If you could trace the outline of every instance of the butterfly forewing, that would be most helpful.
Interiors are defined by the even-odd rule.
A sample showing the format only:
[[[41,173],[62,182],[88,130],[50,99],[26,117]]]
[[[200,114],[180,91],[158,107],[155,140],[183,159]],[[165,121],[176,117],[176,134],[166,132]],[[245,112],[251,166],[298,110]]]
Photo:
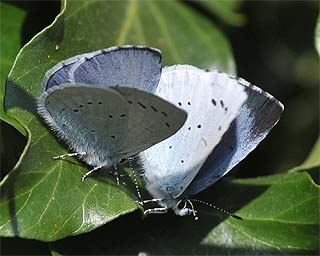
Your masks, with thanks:
[[[57,131],[58,131],[73,149],[75,152],[86,152],[84,159],[89,164],[94,166],[103,165],[108,165],[115,159],[121,158],[123,154],[119,148],[122,137],[125,133],[128,122],[128,120],[119,117],[123,114],[128,114],[128,104],[122,96],[114,90],[96,86],[89,86],[81,84],[74,85],[70,84],[65,84],[58,87],[55,87],[45,93],[40,102],[41,112],[44,117],[53,127]]]
[[[163,140],[175,133],[183,124],[186,119],[186,113],[168,102],[152,94],[132,88],[122,87],[117,89],[94,85],[76,84],[63,84],[65,85],[55,86],[43,94],[40,100],[39,109],[41,114],[46,120],[68,143],[76,152],[87,152],[83,159],[89,164],[95,166],[109,166],[120,161],[120,159],[132,156],[162,140]],[[152,106],[159,108],[159,114],[154,113]],[[169,114],[166,117],[161,114],[165,111]],[[170,124],[170,128],[165,124]]]
[[[123,139],[125,145],[126,143],[128,147],[127,152],[131,147],[138,149],[143,150],[161,141],[166,139],[178,131],[183,125],[187,118],[186,112],[165,100],[155,95],[132,88],[124,87],[117,87],[116,90],[126,98],[129,105],[129,117],[127,132],[126,136]]]

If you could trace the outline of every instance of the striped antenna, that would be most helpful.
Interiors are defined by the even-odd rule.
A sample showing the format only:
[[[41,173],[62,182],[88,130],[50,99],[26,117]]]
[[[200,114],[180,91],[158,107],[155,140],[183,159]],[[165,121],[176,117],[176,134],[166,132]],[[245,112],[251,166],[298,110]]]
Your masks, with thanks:
[[[210,203],[196,199],[189,199],[189,201],[192,201],[204,204],[205,205],[213,208],[219,211],[223,212],[223,213],[236,219],[243,220],[243,218],[228,211],[224,209],[218,207]]]

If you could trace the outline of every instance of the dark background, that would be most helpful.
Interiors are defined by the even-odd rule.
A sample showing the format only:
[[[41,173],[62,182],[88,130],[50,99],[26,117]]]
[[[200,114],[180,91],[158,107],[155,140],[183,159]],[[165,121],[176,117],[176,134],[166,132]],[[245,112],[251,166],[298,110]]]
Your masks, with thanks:
[[[246,23],[241,27],[227,25],[216,17],[200,6],[194,3],[186,3],[190,8],[194,8],[206,15],[222,30],[231,44],[234,55],[238,75],[268,91],[282,102],[285,106],[285,111],[280,121],[263,143],[227,176],[242,177],[254,177],[287,170],[301,163],[306,157],[319,135],[319,58],[314,46],[314,32],[319,10],[318,1],[245,1],[238,10],[246,16]],[[53,1],[47,2],[20,2],[8,1],[26,10],[27,14],[22,31],[22,39],[21,46],[28,42],[34,35],[52,22],[60,9],[60,2]],[[20,153],[26,140],[13,129],[2,123],[3,142],[4,148],[11,148],[14,143],[16,147],[12,153],[13,158],[7,159],[1,157],[1,178],[12,168]],[[48,247],[44,243],[34,242],[18,239],[4,239],[1,250],[1,254],[31,254],[48,253]]]
[[[238,75],[253,83],[262,87],[281,101],[286,108],[278,124],[266,139],[239,167],[242,171],[236,173],[244,178],[251,169],[250,175],[256,176],[286,170],[301,163],[306,157],[319,135],[319,59],[314,44],[314,34],[319,8],[317,1],[251,1],[243,3],[241,10],[247,17],[247,23],[244,27],[236,28],[229,27],[224,30],[227,37],[231,43],[234,54]],[[254,173],[257,169],[260,173]]]

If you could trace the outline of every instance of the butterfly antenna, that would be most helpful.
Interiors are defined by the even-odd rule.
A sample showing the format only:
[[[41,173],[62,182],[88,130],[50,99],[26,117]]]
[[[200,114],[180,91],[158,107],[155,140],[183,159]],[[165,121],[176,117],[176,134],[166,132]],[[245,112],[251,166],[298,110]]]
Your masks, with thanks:
[[[210,203],[196,199],[189,199],[189,201],[192,201],[204,204],[205,205],[213,208],[219,211],[223,212],[223,213],[236,219],[243,220],[243,218],[228,211],[224,209],[218,207]]]
[[[198,220],[198,217],[195,210],[193,205],[191,201],[189,200],[186,201],[190,204],[194,218],[194,220]]]

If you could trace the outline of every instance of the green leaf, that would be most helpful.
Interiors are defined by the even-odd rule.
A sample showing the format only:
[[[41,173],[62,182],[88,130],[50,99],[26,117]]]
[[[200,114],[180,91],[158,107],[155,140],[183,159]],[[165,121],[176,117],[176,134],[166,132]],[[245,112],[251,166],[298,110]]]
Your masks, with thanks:
[[[320,55],[320,14],[318,17],[315,33],[315,46],[319,55]]]
[[[16,127],[22,134],[26,135],[25,129],[14,119],[9,117],[4,114],[3,101],[5,92],[4,88],[7,76],[8,76],[11,67],[18,52],[21,47],[21,31],[24,20],[26,15],[25,11],[10,4],[4,2],[0,2],[0,16],[1,14],[0,30],[3,36],[0,37],[0,102],[0,119]]]
[[[320,166],[320,137],[319,137],[312,149],[309,155],[305,161],[304,161],[300,167],[302,169],[309,169],[313,168],[318,167]]]
[[[221,20],[230,25],[237,26],[243,26],[246,22],[246,17],[242,14],[237,11],[243,1],[235,0],[221,0],[217,1],[207,0],[203,0],[201,1],[194,1],[197,3],[201,5],[208,10],[221,19]]]
[[[15,236],[50,241],[90,231],[122,215],[137,209],[137,205],[129,195],[111,182],[101,179],[90,178],[83,183],[80,182],[81,177],[88,169],[74,159],[63,161],[54,161],[51,157],[66,153],[66,147],[60,144],[38,116],[35,103],[42,90],[41,82],[46,71],[58,62],[74,55],[116,45],[129,44],[142,44],[160,48],[163,54],[164,64],[187,63],[204,68],[218,67],[226,71],[234,72],[234,66],[229,45],[225,38],[211,22],[179,1],[86,1],[65,1],[61,12],[53,23],[33,38],[19,53],[10,74],[6,88],[5,102],[8,116],[17,119],[26,129],[28,136],[28,143],[17,165],[1,183],[0,215],[0,236]]]
[[[227,255],[232,254],[239,255],[246,254],[250,255],[307,254],[316,253],[319,249],[319,188],[306,172],[276,175],[252,179],[240,179],[229,182],[220,181],[198,197],[226,209],[233,210],[244,219],[243,221],[227,217],[214,209],[193,203],[198,212],[199,220],[194,222],[192,216],[186,217],[174,216],[170,214],[163,216],[150,216],[141,221],[137,215],[127,216],[87,235],[56,242],[54,246],[56,250],[65,255],[83,253],[113,255],[125,254],[131,255],[143,252],[147,255]]]
[[[312,149],[307,158],[302,164],[290,170],[290,172],[305,170],[316,168],[320,168],[320,137],[319,137]]]

